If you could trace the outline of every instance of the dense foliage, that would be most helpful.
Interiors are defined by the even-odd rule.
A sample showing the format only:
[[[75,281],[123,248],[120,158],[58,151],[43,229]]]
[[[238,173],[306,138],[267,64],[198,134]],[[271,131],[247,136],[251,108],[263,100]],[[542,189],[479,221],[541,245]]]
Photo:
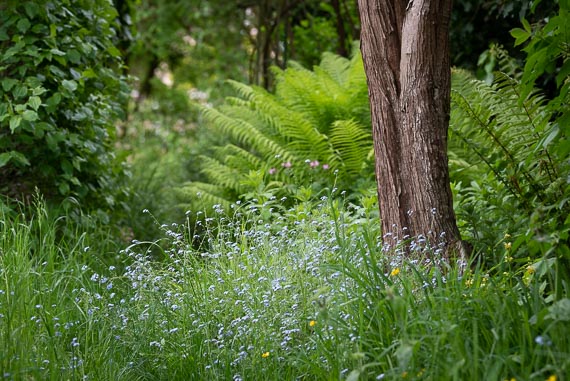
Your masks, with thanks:
[[[70,196],[105,210],[115,205],[117,192],[116,178],[123,168],[116,159],[113,144],[116,119],[121,116],[125,85],[117,71],[121,64],[120,53],[114,45],[115,32],[113,24],[117,12],[108,1],[71,2],[32,1],[20,2],[10,1],[3,5],[0,14],[0,74],[2,78],[0,89],[0,176],[3,180],[0,192],[17,197],[31,194],[36,186],[48,198],[57,200]]]
[[[475,33],[471,28],[498,15],[509,17],[497,29],[524,15],[522,26],[511,31],[517,46],[513,54],[495,45],[481,58],[486,76],[454,69],[449,153],[456,213],[463,235],[476,247],[472,267],[461,268],[433,262],[434,252],[418,249],[408,259],[401,250],[388,251],[379,238],[366,82],[359,54],[343,58],[336,16],[343,15],[345,32],[356,30],[353,1],[192,1],[116,0],[10,1],[0,3],[0,195],[30,195],[36,186],[44,197],[112,211],[121,228],[79,212],[38,201],[33,205],[0,199],[0,374],[4,379],[183,380],[221,379],[226,380],[496,380],[565,381],[570,373],[570,170],[568,50],[568,1],[522,3],[515,0],[456,1],[457,14],[474,14],[456,24],[456,41],[471,36],[457,62],[472,62],[495,28]],[[126,103],[121,56],[129,58],[132,72],[153,77],[152,91],[132,103],[115,140],[115,123]],[[271,91],[241,82],[267,63],[276,63]],[[235,94],[219,107],[213,98],[227,74],[235,75],[229,87]],[[133,175],[124,187],[115,180],[122,168],[115,156],[126,157]],[[254,61],[263,36],[269,47],[266,63]],[[120,193],[127,191],[128,215],[115,206]],[[285,17],[277,11],[288,4],[295,5]],[[322,48],[339,52],[320,55]],[[504,44],[506,28],[497,39]],[[259,30],[260,41],[249,32]],[[189,109],[190,100],[200,105]]]
[[[568,17],[569,6],[562,3],[558,15],[549,19],[548,23],[531,26],[525,21],[523,29],[512,30],[519,44],[531,38],[524,50],[529,54],[524,68],[517,70],[509,63],[503,68],[511,74],[497,73],[495,83],[491,85],[472,79],[466,72],[456,71],[452,97],[451,144],[458,216],[464,225],[465,231],[482,252],[483,260],[498,262],[500,258],[492,258],[492,253],[502,255],[493,248],[503,240],[507,251],[506,256],[517,263],[523,263],[528,256],[540,261],[561,278],[568,280],[570,265],[570,173],[568,127],[570,97],[569,92],[570,84],[567,73],[570,67],[568,50],[563,47],[570,38],[568,31],[563,24]],[[550,100],[534,87],[538,78],[546,72],[556,76],[557,87]]]

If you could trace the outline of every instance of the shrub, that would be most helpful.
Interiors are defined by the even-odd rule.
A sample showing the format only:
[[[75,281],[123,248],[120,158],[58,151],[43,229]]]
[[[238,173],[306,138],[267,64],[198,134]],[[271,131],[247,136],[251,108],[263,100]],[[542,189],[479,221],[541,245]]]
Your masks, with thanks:
[[[110,2],[102,0],[70,2],[41,0],[20,2],[10,1],[1,6],[0,19],[0,99],[0,177],[10,180],[2,183],[0,192],[13,196],[30,195],[36,186],[49,199],[62,199],[69,196],[86,201],[103,209],[115,206],[120,189],[116,178],[124,170],[112,152],[115,132],[114,122],[122,113],[122,103],[126,94],[125,81],[114,71],[122,65],[119,51],[113,44],[115,36],[113,23],[117,14]]]

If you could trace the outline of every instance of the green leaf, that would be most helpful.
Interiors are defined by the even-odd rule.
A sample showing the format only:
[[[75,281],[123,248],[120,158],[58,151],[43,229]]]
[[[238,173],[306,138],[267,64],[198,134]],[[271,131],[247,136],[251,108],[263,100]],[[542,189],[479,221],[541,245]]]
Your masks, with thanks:
[[[23,118],[21,123],[20,128],[21,131],[25,131],[33,133],[33,123],[29,121],[28,121]],[[28,144],[30,144],[27,142],[30,142],[30,138],[28,134],[25,134],[25,136],[22,136],[22,140]]]
[[[398,365],[402,368],[406,368],[413,356],[414,352],[417,347],[417,341],[410,340],[409,342],[402,342],[396,351],[395,355],[398,361]]]
[[[0,41],[5,41],[9,40],[10,37],[9,36],[6,32],[5,28],[0,28]]]
[[[38,110],[42,103],[41,99],[37,96],[33,96],[31,97],[30,97],[27,103],[28,105],[36,111]]]
[[[27,95],[28,89],[26,86],[20,85],[16,85],[12,92],[12,93],[15,99],[18,99],[23,97]]]
[[[72,63],[79,64],[81,60],[81,56],[77,50],[75,49],[71,49],[67,51],[67,57]]]
[[[536,149],[539,149],[540,147],[547,148],[550,143],[557,137],[559,133],[559,129],[557,125],[555,125],[552,129],[552,131],[543,139],[542,140],[540,145],[537,145]]]
[[[42,85],[42,80],[35,76],[30,76],[26,78],[25,83],[25,84],[29,86],[27,87],[34,88],[38,87]],[[35,93],[34,95],[36,95]]]
[[[16,116],[14,116],[10,119],[9,126],[12,133],[20,126],[22,119],[22,117],[18,115]]]
[[[70,72],[73,78],[77,80],[81,78],[81,73],[80,73],[74,69],[72,68],[71,67]]]
[[[549,314],[545,317],[548,319],[552,319],[556,321],[561,321],[570,322],[570,299],[566,298],[557,301],[553,305],[548,308]]]
[[[11,78],[6,78],[2,80],[2,87],[5,92],[6,92],[10,91],[15,84],[19,82],[15,79]]]
[[[27,18],[21,18],[18,22],[16,26],[18,30],[22,33],[24,33],[30,28],[31,24]]]
[[[83,70],[82,76],[85,78],[96,78],[97,76],[97,75],[93,69],[89,68],[84,71]]]
[[[529,33],[529,35],[532,31],[531,27],[529,23],[526,19],[522,18],[524,19],[521,20],[525,31]]]
[[[63,79],[62,84],[63,87],[71,92],[74,92],[77,88],[78,85],[76,81],[72,80],[64,80]]]
[[[46,89],[40,86],[33,89],[32,92],[34,96],[38,96],[41,95],[47,91]]]
[[[112,45],[107,48],[107,51],[111,56],[115,57],[119,57],[121,56],[121,52],[114,46],[113,47]]]
[[[560,87],[566,80],[570,75],[570,60],[567,60],[563,65],[556,77],[557,86]]]
[[[28,166],[31,164],[24,154],[21,153],[16,151],[11,151],[10,154],[14,162],[21,165]]]
[[[71,163],[66,159],[63,159],[61,163],[61,167],[63,171],[66,175],[72,175],[73,173],[73,167]]]
[[[25,45],[26,44],[22,41],[19,41],[12,47],[6,50],[3,55],[3,60],[5,60],[19,53]]]
[[[73,184],[77,186],[81,186],[81,182],[80,181],[77,177],[73,176],[72,175],[69,179],[69,181]]]
[[[0,154],[0,168],[4,166],[9,162],[11,158],[11,154],[9,152],[5,152]]]
[[[56,76],[61,78],[65,78],[66,76],[66,74],[60,69],[56,66],[52,65],[50,65],[49,70]]]
[[[45,139],[48,149],[53,152],[58,152],[58,142],[53,133],[48,133],[45,137]]]
[[[40,11],[39,7],[35,2],[29,1],[25,3],[24,2],[24,7],[27,14],[30,19],[33,19]]]
[[[69,193],[70,189],[69,185],[67,182],[63,181],[58,184],[58,189],[60,194],[62,195],[66,195]]]
[[[26,110],[22,115],[23,119],[29,121],[36,121],[38,118],[38,116],[36,112],[32,110]]]
[[[58,105],[61,101],[62,97],[60,93],[55,93],[55,94],[46,100],[46,105],[51,108],[53,108]]]
[[[53,56],[54,60],[58,63],[59,63],[60,66],[65,67],[67,66],[67,62],[66,58],[62,56],[56,55],[57,56]]]
[[[49,51],[54,55],[61,56],[65,56],[66,54],[66,53],[56,48],[54,48]]]
[[[0,103],[0,122],[1,122],[8,117],[9,117],[7,104],[3,102],[4,103]]]
[[[47,30],[48,29],[46,25],[42,24],[36,24],[31,29],[33,33],[44,35]]]
[[[43,122],[39,122],[34,124],[34,136],[38,138],[42,138],[45,134],[46,131],[49,131],[53,129],[51,125],[49,123]]]
[[[511,30],[510,34],[515,38],[515,41],[514,46],[517,46],[525,42],[531,35],[532,34],[523,29],[519,28],[516,28]]]
[[[81,160],[77,157],[73,157],[72,160],[73,167],[79,171],[81,170]]]

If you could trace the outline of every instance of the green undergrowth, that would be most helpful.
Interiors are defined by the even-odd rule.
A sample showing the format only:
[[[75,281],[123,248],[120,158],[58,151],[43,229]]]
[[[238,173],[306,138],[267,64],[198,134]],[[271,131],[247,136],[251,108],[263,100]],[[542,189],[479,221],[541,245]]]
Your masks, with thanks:
[[[193,220],[197,225],[161,225],[164,237],[160,243],[134,242],[119,253],[114,263],[104,262],[89,246],[89,236],[79,232],[62,240],[54,239],[54,230],[66,221],[51,219],[40,204],[31,222],[17,216],[0,216],[0,375],[7,380],[34,379],[63,380],[393,380],[565,380],[570,367],[570,302],[566,283],[553,292],[557,280],[551,278],[553,262],[541,261],[511,268],[508,245],[499,246],[505,258],[493,269],[481,269],[475,264],[462,274],[456,267],[432,266],[438,251],[422,248],[406,261],[398,251],[388,251],[377,240],[379,223],[362,208],[345,208],[323,197],[318,203],[291,208],[268,222],[262,216],[264,206],[232,205],[236,212],[231,219],[218,207]],[[164,252],[162,262],[149,255],[153,245]],[[31,248],[40,238],[42,244],[32,253]]]

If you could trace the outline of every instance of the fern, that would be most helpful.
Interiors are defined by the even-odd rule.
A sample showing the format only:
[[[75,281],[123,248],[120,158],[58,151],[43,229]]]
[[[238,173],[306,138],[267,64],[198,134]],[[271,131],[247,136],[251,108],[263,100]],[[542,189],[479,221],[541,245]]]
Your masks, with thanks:
[[[290,194],[300,187],[310,187],[319,188],[332,185],[348,190],[355,186],[357,179],[364,178],[373,183],[373,172],[370,168],[373,157],[369,154],[372,146],[366,80],[359,53],[350,60],[328,53],[323,55],[322,63],[312,71],[293,64],[286,70],[273,69],[276,79],[276,91],[272,94],[261,88],[233,81],[228,81],[237,95],[227,98],[224,105],[217,108],[200,107],[205,127],[225,137],[229,144],[212,149],[216,158],[201,158],[200,166],[211,186],[206,188],[203,182],[186,184],[181,194],[195,198],[191,192],[202,191],[205,195],[196,207],[205,207],[208,200],[220,204],[220,198],[228,197],[226,201],[234,201],[237,196],[250,197],[255,193],[273,194],[276,198]]]
[[[452,107],[450,126],[450,153],[452,168],[451,178],[463,182],[456,187],[458,200],[461,205],[458,216],[471,222],[473,236],[480,238],[480,232],[486,229],[485,224],[493,227],[487,231],[488,244],[492,245],[502,238],[494,225],[504,226],[523,234],[525,223],[540,208],[551,208],[564,193],[561,179],[568,171],[565,159],[553,157],[545,142],[555,129],[553,111],[547,107],[543,96],[537,91],[524,94],[519,80],[503,73],[495,73],[495,82],[490,85],[475,79],[465,71],[455,70],[453,74]],[[474,218],[473,213],[478,214],[479,218]]]
[[[456,81],[460,83],[452,92],[452,100],[454,107],[451,126],[452,133],[460,137],[466,148],[471,149],[495,174],[498,180],[504,183],[520,199],[521,203],[529,207],[533,197],[544,200],[541,184],[547,181],[553,181],[556,171],[547,151],[536,145],[551,128],[549,121],[552,116],[544,106],[542,97],[539,93],[531,94],[527,99],[520,99],[516,80],[500,73],[496,74],[496,82],[492,85],[466,77],[466,72],[455,72]]]

